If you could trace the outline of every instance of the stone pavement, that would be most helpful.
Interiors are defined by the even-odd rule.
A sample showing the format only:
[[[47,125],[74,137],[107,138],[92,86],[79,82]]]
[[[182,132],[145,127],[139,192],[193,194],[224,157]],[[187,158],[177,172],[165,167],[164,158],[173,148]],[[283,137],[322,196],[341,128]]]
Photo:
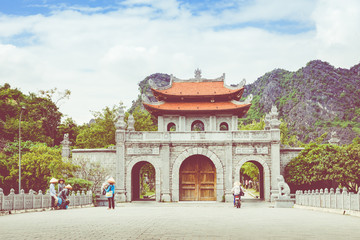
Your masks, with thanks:
[[[104,207],[77,208],[73,209],[5,215],[0,217],[0,239],[115,239],[245,239],[360,239],[360,218],[357,217],[299,209],[287,209],[271,208],[269,203],[258,201],[244,200],[241,209],[233,208],[231,203],[206,203],[191,202],[171,203],[142,202],[118,204],[115,210],[108,210]]]

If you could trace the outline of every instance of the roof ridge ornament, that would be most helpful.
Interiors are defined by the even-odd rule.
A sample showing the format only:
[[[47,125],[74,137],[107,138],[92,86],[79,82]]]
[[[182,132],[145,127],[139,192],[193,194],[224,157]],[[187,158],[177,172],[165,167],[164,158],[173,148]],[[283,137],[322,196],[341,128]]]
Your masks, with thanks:
[[[195,76],[195,79],[200,80],[201,78],[201,71],[198,67],[197,70],[196,68],[194,72]]]

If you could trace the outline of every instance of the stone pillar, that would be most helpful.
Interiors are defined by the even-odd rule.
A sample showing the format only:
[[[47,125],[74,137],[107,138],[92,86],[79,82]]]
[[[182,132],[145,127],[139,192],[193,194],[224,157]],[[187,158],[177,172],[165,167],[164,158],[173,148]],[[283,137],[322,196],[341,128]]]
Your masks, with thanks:
[[[272,166],[271,173],[271,201],[273,201],[278,195],[277,177],[280,175],[280,170],[281,166],[280,161],[280,132],[279,125],[280,127],[280,122],[278,119],[278,114],[276,106],[273,105],[273,106],[270,113],[270,120],[271,142],[271,162]]]
[[[62,149],[62,157],[67,158],[71,157],[70,156],[70,148],[71,142],[69,140],[69,135],[67,132],[65,135],[64,133],[64,138],[62,142],[61,141]]]
[[[327,141],[331,144],[335,145],[339,145],[340,140],[337,135],[336,131],[332,131],[334,132],[331,132],[331,137],[329,141]]]
[[[209,121],[209,129],[206,131],[217,131],[216,118],[216,116],[210,116]]]
[[[178,125],[179,130],[177,131],[181,132],[185,132],[186,130],[186,120],[185,116],[179,116],[179,127]]]
[[[124,112],[122,108],[119,113],[119,117],[115,125],[116,127],[115,139],[116,143],[116,174],[115,179],[116,177],[116,190],[115,188],[116,193],[115,197],[117,202],[125,202],[126,200],[126,191],[125,187],[126,182],[125,181],[126,177],[125,156],[125,136],[126,138],[125,131],[125,127],[126,125],[124,119]]]
[[[163,132],[167,130],[164,126],[164,121],[163,116],[158,116],[158,130],[159,132]]]
[[[238,116],[232,116],[231,131],[237,131],[238,129]]]
[[[225,146],[225,159],[226,163],[225,174],[225,201],[228,202],[233,202],[233,196],[231,191],[233,184],[233,169],[232,164],[233,160],[232,149],[232,143],[227,143]],[[238,181],[237,179],[234,181]]]
[[[170,148],[169,144],[163,144],[161,147],[161,173],[161,201],[165,202],[169,202],[171,201],[170,192]]]

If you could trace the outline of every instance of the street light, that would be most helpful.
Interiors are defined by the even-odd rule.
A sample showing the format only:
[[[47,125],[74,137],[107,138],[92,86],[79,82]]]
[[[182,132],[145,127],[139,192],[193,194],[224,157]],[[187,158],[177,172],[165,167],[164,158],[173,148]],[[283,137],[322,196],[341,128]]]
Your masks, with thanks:
[[[21,107],[20,111],[19,126],[19,193],[20,195],[21,187],[21,119],[23,110],[25,110],[25,107]]]

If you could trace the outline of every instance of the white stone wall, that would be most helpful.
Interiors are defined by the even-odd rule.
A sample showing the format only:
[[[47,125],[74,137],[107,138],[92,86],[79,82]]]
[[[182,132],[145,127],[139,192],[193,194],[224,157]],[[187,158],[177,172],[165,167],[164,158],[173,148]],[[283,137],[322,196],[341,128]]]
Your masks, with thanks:
[[[287,164],[301,152],[304,148],[283,148],[285,149],[280,149],[280,162],[281,160],[280,171],[281,175],[284,175],[284,171]]]
[[[111,176],[115,176],[116,168],[116,151],[111,149],[74,149],[72,152],[72,157],[73,161],[84,160],[91,162],[100,162],[103,167],[109,170],[109,172]]]

